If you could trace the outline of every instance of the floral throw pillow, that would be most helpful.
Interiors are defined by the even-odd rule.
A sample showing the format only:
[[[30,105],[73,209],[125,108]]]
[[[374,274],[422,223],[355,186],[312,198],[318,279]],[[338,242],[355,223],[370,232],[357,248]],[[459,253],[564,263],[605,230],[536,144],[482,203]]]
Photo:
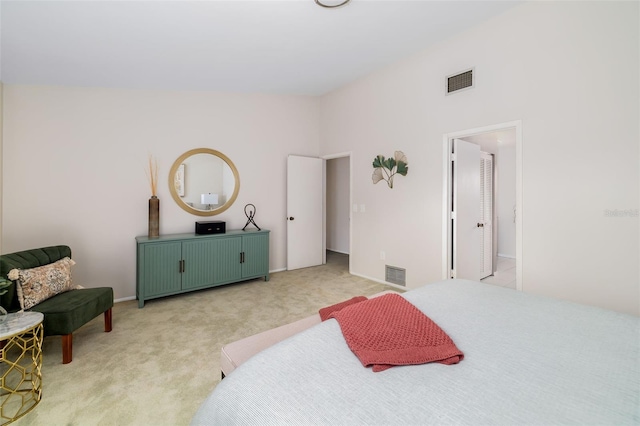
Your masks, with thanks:
[[[9,271],[8,278],[12,280],[17,280],[17,295],[22,309],[29,309],[39,303],[55,295],[76,288],[72,285],[71,272],[71,268],[75,263],[71,258],[65,257],[59,261],[39,267],[28,269],[14,269]]]

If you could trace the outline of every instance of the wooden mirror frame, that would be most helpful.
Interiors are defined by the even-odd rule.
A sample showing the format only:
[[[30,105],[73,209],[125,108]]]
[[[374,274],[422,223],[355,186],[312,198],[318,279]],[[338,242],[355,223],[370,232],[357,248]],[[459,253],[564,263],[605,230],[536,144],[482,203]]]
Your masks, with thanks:
[[[239,193],[240,183],[239,174],[234,164],[227,156],[216,150],[205,148],[196,148],[188,151],[181,155],[173,164],[169,173],[169,187],[172,197],[178,206],[189,213],[200,216],[213,216],[221,213],[228,209],[235,201]],[[211,210],[203,210],[192,207],[185,203],[177,192],[175,186],[175,176],[180,166],[188,158],[197,154],[209,154],[217,157],[223,160],[230,168],[233,174],[235,180],[235,184],[233,193],[223,205],[218,208]]]

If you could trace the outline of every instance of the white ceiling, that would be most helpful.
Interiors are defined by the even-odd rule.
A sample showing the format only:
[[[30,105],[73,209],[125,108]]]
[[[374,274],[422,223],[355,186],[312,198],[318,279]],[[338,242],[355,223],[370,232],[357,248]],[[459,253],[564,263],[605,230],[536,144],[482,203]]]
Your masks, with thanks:
[[[118,1],[2,0],[0,4],[0,77],[5,84],[32,84],[180,90],[206,90],[232,92],[259,92],[321,95],[451,36],[516,5],[519,1],[447,1],[353,0],[346,6],[334,9],[323,9],[310,0],[157,1]]]

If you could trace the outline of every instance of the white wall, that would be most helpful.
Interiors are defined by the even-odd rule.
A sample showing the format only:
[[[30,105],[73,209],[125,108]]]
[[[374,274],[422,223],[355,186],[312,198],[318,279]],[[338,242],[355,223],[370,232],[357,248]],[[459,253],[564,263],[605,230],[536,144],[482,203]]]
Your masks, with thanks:
[[[326,245],[329,250],[350,254],[350,235],[349,231],[350,213],[350,189],[349,156],[326,160]]]
[[[638,209],[639,163],[639,71],[638,2],[532,2],[517,7],[500,16],[450,40],[323,97],[321,107],[321,154],[352,151],[353,202],[366,205],[365,212],[353,213],[352,225],[351,269],[354,273],[383,281],[385,264],[406,268],[408,288],[441,280],[442,240],[442,183],[443,134],[522,119],[523,133],[523,264],[523,290],[639,315],[638,216],[606,217],[606,209]],[[400,149],[408,156],[409,174],[396,179],[393,189],[371,182],[372,160],[378,153],[387,156]],[[476,88],[449,96],[444,95],[444,77],[475,66]],[[379,251],[385,250],[387,261],[380,261]]]
[[[285,225],[286,209],[285,191],[286,159],[288,154],[318,155],[318,100],[310,97],[121,90],[4,85],[4,112],[3,253],[48,245],[69,244],[77,264],[74,268],[74,280],[87,287],[113,286],[116,299],[135,296],[135,236],[147,234],[149,186],[145,173],[149,153],[157,158],[159,167],[160,233],[193,232],[195,220],[203,220],[180,209],[169,194],[168,172],[175,159],[187,150],[203,147],[215,149],[227,155],[236,164],[241,182],[239,196],[232,207],[212,220],[226,220],[228,229],[242,228],[246,221],[243,209],[248,202],[257,207],[256,221],[260,227],[271,230],[270,270],[286,267]]]
[[[246,220],[242,209],[247,202],[257,205],[256,223],[272,230],[270,270],[285,267],[285,182],[287,154],[324,155],[352,151],[353,202],[366,208],[352,215],[353,243],[349,265],[355,273],[383,281],[385,264],[407,268],[408,288],[442,279],[442,134],[518,120],[523,122],[523,290],[639,314],[639,229],[637,216],[606,216],[606,210],[637,211],[639,197],[638,2],[531,2],[320,99],[300,97],[13,86],[4,86],[2,249],[3,253],[51,244],[71,244],[78,264],[73,271],[77,280],[86,286],[111,285],[119,298],[135,295],[135,235],[146,235],[148,187],[144,171],[149,152],[160,159],[161,233],[191,232],[196,218],[177,207],[168,193],[167,174],[174,159],[191,148],[208,147],[221,151],[234,161],[242,179],[239,197],[233,207],[214,219],[226,220],[229,229],[242,227]],[[389,157],[398,148],[406,153],[410,174],[396,177],[392,191],[383,183],[371,184],[372,160],[378,153]],[[476,88],[444,97],[444,76],[472,67],[476,67]],[[379,260],[383,249],[387,260]]]

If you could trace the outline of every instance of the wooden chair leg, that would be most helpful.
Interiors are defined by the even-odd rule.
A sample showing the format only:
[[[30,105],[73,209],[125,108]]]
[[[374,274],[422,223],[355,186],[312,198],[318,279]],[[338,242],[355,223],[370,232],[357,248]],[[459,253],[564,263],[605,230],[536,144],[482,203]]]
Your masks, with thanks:
[[[71,362],[72,360],[72,335],[71,333],[66,335],[62,335],[62,344],[63,360],[63,364],[67,364]]]
[[[109,308],[108,310],[104,312],[104,326],[105,332],[111,332],[112,330],[112,308]]]

